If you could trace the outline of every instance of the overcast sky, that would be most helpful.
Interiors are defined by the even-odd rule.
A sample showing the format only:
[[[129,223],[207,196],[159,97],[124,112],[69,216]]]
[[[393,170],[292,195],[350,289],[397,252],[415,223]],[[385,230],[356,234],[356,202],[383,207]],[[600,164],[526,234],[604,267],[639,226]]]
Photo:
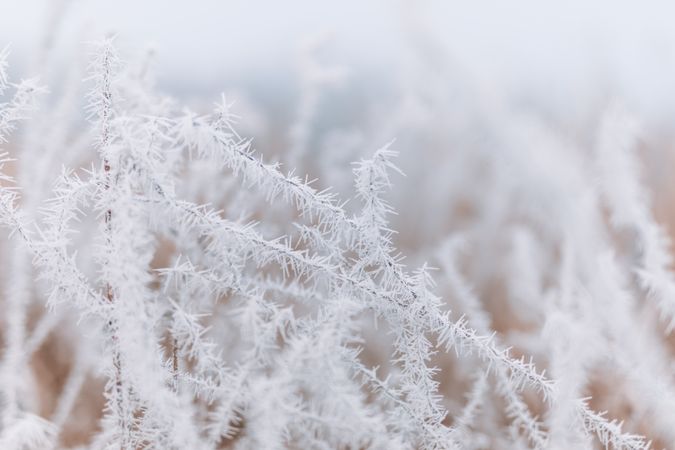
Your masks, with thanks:
[[[63,55],[77,51],[82,42],[108,32],[116,32],[122,49],[133,52],[139,46],[151,44],[157,48],[160,74],[165,83],[218,88],[222,80],[250,75],[258,71],[284,71],[295,60],[303,41],[321,34],[331,35],[330,58],[339,63],[374,66],[386,70],[399,70],[411,61],[406,49],[406,31],[412,26],[424,30],[467,74],[495,87],[508,86],[542,92],[560,90],[565,97],[578,88],[588,89],[598,83],[612,83],[641,107],[675,110],[675,9],[672,2],[567,0],[556,4],[532,0],[455,2],[451,1],[421,2],[344,0],[337,2],[301,1],[215,0],[171,1],[167,0],[72,0],[57,47]],[[22,57],[37,45],[46,21],[46,6],[60,1],[30,0],[0,0],[0,46],[11,42],[14,63],[20,65]]]

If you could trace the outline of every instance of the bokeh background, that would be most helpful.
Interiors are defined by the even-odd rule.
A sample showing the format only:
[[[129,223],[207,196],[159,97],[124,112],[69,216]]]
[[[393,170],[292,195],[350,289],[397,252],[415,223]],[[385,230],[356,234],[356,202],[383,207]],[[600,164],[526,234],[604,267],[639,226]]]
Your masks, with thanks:
[[[49,73],[41,75],[52,91],[58,92],[69,66],[86,63],[86,43],[107,34],[117,34],[117,44],[127,59],[141,58],[148,49],[155,52],[153,61],[158,87],[199,111],[207,111],[222,92],[235,103],[233,111],[241,116],[240,127],[261,152],[272,157],[296,146],[301,161],[282,161],[344,192],[351,184],[338,173],[352,161],[393,139],[402,155],[399,164],[409,177],[394,188],[395,195],[412,197],[399,201],[414,209],[406,214],[433,228],[432,222],[442,222],[426,242],[409,242],[416,246],[432,245],[448,228],[443,212],[452,208],[409,201],[418,194],[407,187],[427,185],[429,167],[452,167],[454,155],[473,146],[499,150],[507,144],[496,130],[513,121],[535,121],[557,140],[582,147],[592,144],[600,115],[611,102],[618,102],[640,120],[643,142],[651,156],[647,160],[648,178],[657,190],[657,210],[664,217],[669,189],[668,163],[672,145],[675,111],[675,28],[671,26],[675,8],[671,2],[595,1],[572,0],[548,5],[534,0],[457,2],[453,1],[343,1],[339,2],[214,0],[170,1],[1,0],[0,5],[0,43],[12,46],[11,71],[15,78],[33,76],[42,45],[53,48]],[[434,191],[461,185],[461,173],[453,181],[448,173],[426,189]],[[338,174],[308,169],[317,160],[328,161]],[[425,158],[440,161],[432,165],[419,164]],[[420,223],[398,223],[416,230]],[[471,173],[471,168],[463,166],[455,170]]]

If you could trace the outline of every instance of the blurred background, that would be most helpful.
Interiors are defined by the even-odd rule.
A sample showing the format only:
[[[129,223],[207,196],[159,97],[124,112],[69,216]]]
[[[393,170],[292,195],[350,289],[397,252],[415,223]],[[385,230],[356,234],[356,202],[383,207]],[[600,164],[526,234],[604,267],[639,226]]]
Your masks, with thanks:
[[[395,138],[402,157],[400,163],[412,183],[422,182],[419,165],[411,162],[431,153],[445,161],[459,148],[502,145],[491,122],[501,128],[505,118],[539,122],[560,139],[584,146],[591,143],[599,115],[611,101],[620,101],[639,121],[650,149],[657,151],[670,148],[675,110],[675,29],[672,24],[675,8],[671,2],[595,1],[572,0],[549,5],[534,0],[457,2],[453,1],[357,1],[325,2],[297,1],[193,0],[189,2],[73,0],[0,0],[0,44],[11,46],[10,72],[14,79],[39,75],[53,92],[58,93],[70,65],[86,65],[86,42],[113,33],[125,59],[140,59],[151,48],[157,87],[202,112],[210,108],[221,92],[236,103],[232,111],[241,116],[240,127],[267,156],[295,146],[296,161],[283,161],[308,171],[312,156],[328,151],[330,164],[350,170],[349,162]],[[36,74],[42,47],[53,48],[48,73]],[[328,174],[325,183],[336,184],[342,178]],[[660,156],[652,168],[660,171],[664,166]],[[657,182],[666,182],[664,173],[654,173]]]
[[[452,189],[475,170],[468,166],[453,169],[454,157],[473,149],[500,148],[505,145],[501,131],[513,121],[535,122],[561,141],[584,147],[592,143],[598,117],[610,102],[619,102],[640,119],[645,147],[658,156],[647,159],[650,178],[660,194],[668,191],[667,163],[671,148],[675,107],[675,28],[671,25],[675,7],[671,2],[587,1],[576,0],[547,4],[533,0],[456,2],[452,1],[392,1],[290,2],[193,0],[187,3],[162,1],[0,0],[0,44],[11,46],[10,72],[14,79],[36,75],[41,46],[53,49],[48,73],[39,74],[51,91],[58,93],[70,65],[86,65],[86,42],[113,33],[125,59],[140,59],[151,48],[157,86],[200,112],[209,109],[221,92],[236,103],[232,110],[240,116],[240,131],[254,138],[259,151],[270,156],[295,148],[285,163],[316,176],[341,192],[351,184],[340,172],[351,170],[350,163],[395,138],[407,181],[398,180],[394,195],[406,197],[406,186],[424,187],[426,169],[440,166],[415,164],[421,156],[437,161],[445,170],[441,180],[427,189]],[[412,214],[433,228],[428,216],[414,208],[418,203],[405,201]],[[439,224],[432,239],[410,245],[429,245],[448,228]],[[425,209],[434,211],[433,222],[444,222],[432,200]],[[312,166],[314,160],[332,166],[330,173]],[[398,223],[399,227],[417,227],[419,223]]]
[[[189,4],[157,0],[108,2],[100,0],[2,0],[0,19],[0,41],[13,47],[13,70],[22,72],[56,14],[63,14],[62,29],[52,42],[61,56],[79,54],[81,44],[104,33],[118,33],[120,45],[134,51],[140,45],[154,46],[158,50],[157,67],[161,87],[185,97],[217,93],[239,87],[248,94],[272,102],[299,90],[294,81],[306,47],[317,40],[325,42],[318,60],[327,67],[343,67],[350,76],[342,89],[359,87],[377,91],[404,80],[422,85],[444,66],[447,75],[470,84],[485,95],[507,97],[525,109],[537,107],[554,116],[576,117],[605,95],[623,95],[633,107],[655,119],[672,114],[675,97],[673,90],[675,31],[672,26],[673,4],[666,1],[568,1],[545,5],[534,0],[457,2],[453,1],[344,1],[336,3],[304,1],[279,2],[234,0],[193,0]]]

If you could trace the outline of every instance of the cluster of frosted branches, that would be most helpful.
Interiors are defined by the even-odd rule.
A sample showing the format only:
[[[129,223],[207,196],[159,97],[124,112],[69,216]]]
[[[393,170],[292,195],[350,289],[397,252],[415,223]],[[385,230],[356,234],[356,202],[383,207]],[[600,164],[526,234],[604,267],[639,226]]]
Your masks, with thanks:
[[[673,322],[673,282],[663,233],[656,225],[636,176],[629,135],[620,154],[610,150],[623,130],[611,116],[598,145],[596,169],[603,187],[580,189],[576,228],[563,229],[547,290],[537,277],[532,235],[515,233],[512,266],[531,271],[505,288],[542,318],[534,328],[545,339],[524,339],[516,353],[508,347],[520,336],[497,334],[484,303],[461,272],[457,238],[437,252],[441,267],[438,287],[426,264],[412,271],[403,264],[390,222],[394,209],[386,200],[392,174],[400,174],[390,143],[357,163],[354,169],[357,208],[349,209],[331,192],[315,189],[312,183],[265,161],[237,131],[225,99],[208,115],[179,109],[173,100],[156,93],[146,72],[120,62],[111,38],[95,44],[87,78],[89,131],[82,137],[75,124],[70,132],[26,127],[26,137],[17,144],[17,177],[0,176],[0,223],[8,230],[11,277],[4,280],[1,447],[29,449],[66,447],[65,430],[77,422],[75,407],[89,379],[102,395],[101,417],[81,447],[95,449],[218,449],[315,448],[319,449],[592,448],[595,444],[618,449],[649,449],[648,440],[590,404],[586,387],[593,368],[603,364],[616,369],[649,400],[642,414],[660,416],[652,432],[659,439],[673,437],[667,421],[675,402],[670,369],[658,358],[640,358],[639,347],[658,339],[630,322],[636,299],[625,282],[624,269],[609,252],[609,238],[594,236],[603,225],[598,204],[602,197],[609,205],[613,227],[633,230],[640,239],[637,254],[629,265],[671,329]],[[28,361],[62,328],[71,334],[61,341],[73,356],[53,407],[46,412],[24,396],[41,386]],[[6,142],[20,120],[29,119],[41,90],[35,81],[11,85],[4,71],[7,51],[0,52],[0,94],[14,93],[0,108],[0,142]],[[39,156],[59,169],[25,166],[21,155]],[[488,217],[485,228],[466,232],[467,243],[484,236],[492,223]],[[37,320],[28,327],[28,314],[38,306]],[[441,367],[438,361],[456,361],[455,368]],[[577,161],[563,160],[560,165],[572,168]],[[449,384],[462,391],[454,399]],[[578,238],[595,246],[579,247]],[[49,141],[28,135],[41,132]],[[537,217],[524,206],[522,215]],[[49,124],[49,111],[39,117]]]

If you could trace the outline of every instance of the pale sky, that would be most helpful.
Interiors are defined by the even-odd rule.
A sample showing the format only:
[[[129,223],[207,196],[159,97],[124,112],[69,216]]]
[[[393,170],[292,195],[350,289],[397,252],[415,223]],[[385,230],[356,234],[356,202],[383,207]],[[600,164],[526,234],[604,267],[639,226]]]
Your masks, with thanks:
[[[123,51],[133,52],[150,43],[157,49],[160,77],[168,84],[182,84],[217,89],[221,81],[263,71],[283,71],[297,59],[298,50],[306,39],[327,33],[331,38],[329,61],[341,64],[371,66],[396,72],[411,63],[406,32],[412,25],[425,30],[467,75],[502,90],[524,89],[568,101],[572,91],[594,89],[595,84],[610,83],[643,108],[675,110],[675,5],[666,1],[601,1],[567,0],[555,4],[535,0],[493,1],[426,1],[344,0],[340,1],[178,0],[72,0],[57,47],[64,57],[77,51],[82,42],[115,31]],[[14,64],[20,66],[21,60],[37,43],[45,24],[45,6],[60,1],[32,0],[0,0],[0,47],[11,42]]]

